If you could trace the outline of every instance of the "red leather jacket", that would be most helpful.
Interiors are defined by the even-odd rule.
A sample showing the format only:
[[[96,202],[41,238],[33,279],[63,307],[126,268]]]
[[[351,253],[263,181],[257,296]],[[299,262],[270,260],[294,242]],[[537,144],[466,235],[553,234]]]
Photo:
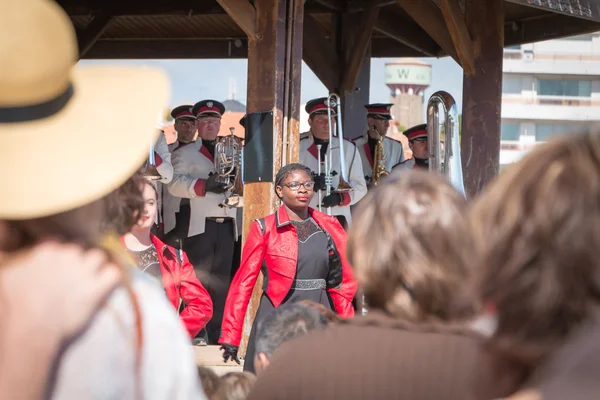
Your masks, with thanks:
[[[190,336],[195,337],[211,318],[213,313],[213,305],[209,294],[197,278],[193,266],[189,261],[185,252],[181,252],[181,263],[177,255],[177,250],[161,241],[157,236],[151,234],[151,239],[157,251],[165,291],[168,299],[176,310],[178,311],[182,302],[185,307],[180,314],[180,318],[184,324]]]
[[[219,343],[226,343],[238,346],[241,339],[244,316],[261,267],[265,268],[267,278],[263,290],[276,308],[281,304],[291,287],[296,274],[298,247],[297,233],[283,206],[277,212],[262,219],[264,231],[259,221],[255,221],[251,227],[242,254],[241,265],[231,284],[226,301]],[[327,281],[327,290],[339,315],[346,318],[354,315],[352,303],[357,287],[353,272],[346,258],[346,233],[336,219],[309,207],[309,213],[315,221],[330,237],[330,271]]]

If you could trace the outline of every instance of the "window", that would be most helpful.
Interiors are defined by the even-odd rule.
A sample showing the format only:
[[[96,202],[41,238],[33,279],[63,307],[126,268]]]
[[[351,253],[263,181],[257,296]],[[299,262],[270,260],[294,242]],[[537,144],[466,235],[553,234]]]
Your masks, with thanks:
[[[522,80],[521,76],[508,75],[504,75],[502,83],[502,94],[521,94],[522,88]]]
[[[550,124],[536,124],[536,141],[546,141],[554,137],[567,135],[580,132],[586,129],[586,126],[572,125]]]
[[[501,140],[510,141],[519,141],[520,137],[520,123],[502,123],[501,128]]]
[[[564,80],[542,79],[538,79],[538,95],[555,96],[591,97],[591,92],[592,82],[585,80]]]

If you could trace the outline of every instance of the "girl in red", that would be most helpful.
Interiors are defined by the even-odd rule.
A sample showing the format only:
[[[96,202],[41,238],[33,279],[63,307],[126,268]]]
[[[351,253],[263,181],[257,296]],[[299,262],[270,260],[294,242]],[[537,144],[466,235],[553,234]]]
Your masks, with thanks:
[[[196,276],[192,265],[183,251],[179,253],[172,247],[167,245],[150,233],[157,211],[157,192],[152,183],[145,181],[143,193],[145,203],[144,210],[137,223],[123,238],[124,244],[140,269],[156,279],[164,288],[168,299],[177,311],[184,306],[180,314],[180,318],[186,327],[191,338],[195,337],[212,317],[213,307],[211,298]]]
[[[283,203],[277,212],[255,221],[251,227],[243,250],[241,265],[229,289],[225,307],[220,340],[226,362],[230,357],[238,363],[237,352],[241,338],[244,317],[251,294],[260,270],[264,273],[263,293],[250,335],[244,366],[244,370],[253,372],[254,342],[257,326],[267,314],[284,303],[310,300],[321,304],[346,318],[354,315],[352,302],[357,286],[352,270],[347,262],[345,252],[346,234],[337,219],[308,207],[313,194],[314,183],[311,170],[300,164],[290,164],[280,168],[275,181],[275,192]]]

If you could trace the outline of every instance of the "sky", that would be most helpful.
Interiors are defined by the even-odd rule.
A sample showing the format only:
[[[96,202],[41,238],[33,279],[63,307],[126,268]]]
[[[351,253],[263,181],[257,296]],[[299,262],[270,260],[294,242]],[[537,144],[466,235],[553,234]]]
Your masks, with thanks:
[[[114,64],[144,64],[162,67],[169,75],[172,87],[171,106],[188,103],[192,104],[203,99],[210,98],[222,101],[229,99],[230,87],[231,82],[235,82],[236,100],[246,104],[246,93],[247,59],[216,59],[214,60],[83,60],[78,63],[82,65],[103,63]],[[424,92],[427,99],[434,91],[442,90],[448,91],[456,100],[460,114],[462,106],[462,69],[454,60],[448,57],[439,59],[433,58],[424,58],[418,59],[432,64],[432,85]],[[388,102],[390,97],[390,91],[385,85],[384,81],[385,75],[384,71],[385,63],[399,59],[379,58],[373,58],[371,63],[370,102]],[[301,93],[301,102],[304,103],[313,98],[327,96],[327,91],[325,87],[309,68],[303,62]]]

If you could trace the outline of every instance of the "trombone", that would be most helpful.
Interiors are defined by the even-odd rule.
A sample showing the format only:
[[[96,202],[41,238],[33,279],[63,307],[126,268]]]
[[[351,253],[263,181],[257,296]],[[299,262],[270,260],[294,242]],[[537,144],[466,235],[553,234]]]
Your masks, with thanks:
[[[335,149],[339,148],[340,169],[341,169],[338,187],[333,192],[338,193],[350,192],[354,190],[349,183],[345,155],[343,129],[341,115],[341,103],[339,95],[333,93],[328,96],[326,101],[327,109],[329,133],[329,145],[323,161],[324,165],[326,192],[326,197],[332,193],[333,180],[334,171],[333,170],[333,148],[334,128],[331,122],[332,112],[332,108],[336,107],[336,119],[338,130],[338,138],[339,146]],[[320,146],[318,146],[318,162],[319,168],[318,173],[321,174],[321,157]],[[319,211],[322,211],[321,198],[321,194],[319,191]],[[331,216],[331,207],[327,207],[326,213]]]

